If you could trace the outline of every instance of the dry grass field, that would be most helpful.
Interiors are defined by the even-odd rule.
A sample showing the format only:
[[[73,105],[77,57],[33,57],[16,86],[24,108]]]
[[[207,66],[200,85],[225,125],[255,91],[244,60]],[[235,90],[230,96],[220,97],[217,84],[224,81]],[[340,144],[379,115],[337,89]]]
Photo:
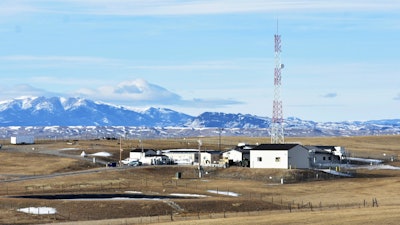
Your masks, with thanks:
[[[357,176],[353,178],[340,178],[320,175],[317,180],[313,171],[252,169],[233,167],[225,169],[213,168],[206,168],[207,173],[202,179],[198,179],[196,167],[188,166],[148,166],[125,168],[108,168],[79,157],[80,152],[94,153],[104,151],[114,154],[103,161],[116,161],[120,159],[119,140],[87,140],[73,143],[63,141],[57,142],[42,142],[29,146],[18,146],[4,145],[0,153],[1,160],[0,169],[0,224],[40,224],[49,223],[72,224],[147,224],[151,223],[170,224],[342,224],[397,224],[400,219],[400,197],[397,192],[400,188],[400,170],[378,170],[360,169],[356,171]],[[397,160],[400,149],[400,136],[376,136],[372,137],[289,138],[287,142],[318,145],[342,145],[355,156],[380,158],[385,159],[389,156],[394,156]],[[122,199],[106,200],[68,200],[25,198],[17,198],[16,196],[70,194],[122,194],[139,192],[145,195],[168,196],[175,194],[205,195],[209,197],[192,197],[180,199],[148,200],[143,199],[133,200]],[[143,140],[143,147],[155,149],[182,148],[197,148],[197,138],[187,138],[183,140],[170,139],[152,140]],[[229,148],[240,142],[252,143],[269,143],[269,138],[222,137],[221,149]],[[16,210],[24,207],[52,207],[57,210],[57,214],[39,215],[22,213]],[[140,146],[138,140],[122,140],[122,158],[128,157],[129,149]],[[205,149],[218,149],[218,137],[202,138]],[[182,173],[182,179],[174,179],[177,172]],[[386,163],[400,167],[399,161]],[[236,193],[238,196],[223,195],[224,192]],[[282,177],[288,182],[283,185],[279,184]],[[218,194],[208,192],[217,190]]]

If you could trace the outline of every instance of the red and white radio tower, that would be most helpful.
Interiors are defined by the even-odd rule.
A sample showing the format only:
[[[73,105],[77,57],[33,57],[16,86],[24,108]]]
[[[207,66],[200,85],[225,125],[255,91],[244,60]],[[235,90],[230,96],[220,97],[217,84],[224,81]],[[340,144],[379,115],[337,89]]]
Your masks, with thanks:
[[[282,102],[280,98],[281,75],[281,71],[284,66],[281,62],[280,58],[281,46],[281,35],[278,34],[278,21],[277,23],[277,32],[274,36],[275,42],[275,58],[274,81],[274,91],[273,112],[272,119],[270,127],[271,129],[271,143],[276,144],[280,144],[284,143],[283,120],[283,111]]]

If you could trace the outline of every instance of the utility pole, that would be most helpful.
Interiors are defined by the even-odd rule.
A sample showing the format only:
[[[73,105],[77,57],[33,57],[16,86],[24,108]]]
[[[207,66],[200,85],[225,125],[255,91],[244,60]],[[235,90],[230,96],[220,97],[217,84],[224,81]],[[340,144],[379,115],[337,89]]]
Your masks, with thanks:
[[[222,131],[225,129],[221,128],[218,128],[219,135],[219,139],[218,144],[219,151],[221,151],[221,137]]]
[[[123,153],[122,144],[122,136],[120,136],[120,143],[119,141],[120,147],[120,156],[119,165],[122,166],[122,151]]]
[[[201,150],[202,142],[199,138],[198,143],[198,168],[199,178],[202,178],[202,174],[201,161]]]

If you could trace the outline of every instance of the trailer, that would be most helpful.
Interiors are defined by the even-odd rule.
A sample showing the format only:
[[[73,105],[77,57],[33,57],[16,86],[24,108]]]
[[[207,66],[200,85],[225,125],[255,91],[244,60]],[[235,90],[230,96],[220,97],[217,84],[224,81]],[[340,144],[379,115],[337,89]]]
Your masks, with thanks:
[[[32,136],[12,136],[10,141],[12,145],[13,144],[34,144],[34,137]]]

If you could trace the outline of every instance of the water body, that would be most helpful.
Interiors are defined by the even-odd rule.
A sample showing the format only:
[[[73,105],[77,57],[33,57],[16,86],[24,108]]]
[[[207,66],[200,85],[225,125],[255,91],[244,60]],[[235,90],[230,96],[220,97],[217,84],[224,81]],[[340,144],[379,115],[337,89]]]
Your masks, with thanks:
[[[99,194],[62,194],[40,195],[29,195],[15,196],[11,196],[11,198],[19,198],[34,199],[57,200],[153,200],[174,199],[190,199],[196,197],[187,196],[165,195],[153,195],[135,194],[131,194],[127,193],[123,194]]]

